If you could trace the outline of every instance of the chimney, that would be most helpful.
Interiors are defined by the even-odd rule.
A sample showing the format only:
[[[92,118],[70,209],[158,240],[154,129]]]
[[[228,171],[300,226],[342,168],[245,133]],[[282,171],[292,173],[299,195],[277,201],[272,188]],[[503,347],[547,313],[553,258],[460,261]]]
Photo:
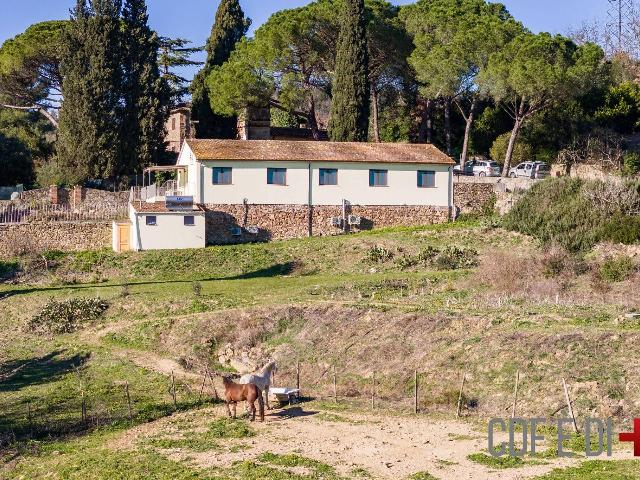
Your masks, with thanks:
[[[268,140],[272,139],[271,134],[271,117],[269,108],[248,106],[238,117],[237,126],[237,135],[239,140]]]

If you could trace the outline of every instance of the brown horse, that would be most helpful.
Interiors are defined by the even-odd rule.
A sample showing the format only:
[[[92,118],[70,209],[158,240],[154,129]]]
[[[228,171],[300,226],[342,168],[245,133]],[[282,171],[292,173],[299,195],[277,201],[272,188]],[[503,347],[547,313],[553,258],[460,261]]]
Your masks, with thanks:
[[[255,421],[256,414],[255,401],[258,401],[260,421],[264,422],[264,402],[261,391],[255,384],[238,384],[232,381],[229,377],[222,376],[225,391],[224,396],[229,417],[232,417],[229,405],[233,404],[233,418],[236,419],[236,411],[237,403],[241,401],[245,401],[248,403],[250,412],[252,416],[251,421]]]

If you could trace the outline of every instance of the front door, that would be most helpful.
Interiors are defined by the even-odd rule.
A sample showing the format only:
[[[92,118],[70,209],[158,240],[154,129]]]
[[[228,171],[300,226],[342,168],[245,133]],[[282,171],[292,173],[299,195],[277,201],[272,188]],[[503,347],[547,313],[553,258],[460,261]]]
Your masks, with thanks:
[[[118,224],[118,252],[123,252],[130,251],[131,247],[130,246],[130,224]]]

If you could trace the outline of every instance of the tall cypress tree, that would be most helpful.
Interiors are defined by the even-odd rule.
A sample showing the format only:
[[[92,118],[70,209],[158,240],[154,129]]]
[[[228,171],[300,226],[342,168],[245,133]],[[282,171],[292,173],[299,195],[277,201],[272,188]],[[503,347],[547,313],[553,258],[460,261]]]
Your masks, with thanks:
[[[158,63],[159,40],[157,34],[149,28],[147,8],[145,0],[125,0],[122,17],[123,21],[122,52],[124,109],[122,119],[122,156],[121,173],[130,173],[136,171],[142,166],[157,163],[162,159],[164,152],[165,123],[168,115],[169,93],[168,86],[161,75]]]
[[[227,117],[214,114],[211,108],[208,91],[206,87],[206,78],[215,66],[219,66],[228,60],[236,44],[246,33],[252,21],[245,17],[238,0],[221,0],[216,15],[214,24],[206,46],[207,54],[207,60],[205,66],[195,77],[192,84],[192,120],[197,122],[195,129],[197,138],[235,138],[236,119],[232,117]]]
[[[111,178],[120,171],[121,117],[121,106],[122,78],[120,64],[120,22],[121,0],[92,0],[90,8],[85,0],[78,0],[72,15],[72,21],[63,38],[63,57],[61,62],[63,103],[60,115],[57,149],[60,164],[75,175],[71,176],[76,182],[89,178]]]
[[[344,0],[341,15],[341,27],[338,39],[336,58],[335,75],[332,89],[333,93],[329,133],[332,141],[367,141],[369,125],[370,105],[370,94],[368,78],[368,57],[364,0]]]

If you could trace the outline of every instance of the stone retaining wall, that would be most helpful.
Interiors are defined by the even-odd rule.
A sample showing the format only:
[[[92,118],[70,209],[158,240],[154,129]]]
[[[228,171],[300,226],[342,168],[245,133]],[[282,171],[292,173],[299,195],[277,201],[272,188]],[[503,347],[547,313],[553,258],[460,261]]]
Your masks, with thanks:
[[[116,192],[80,187],[69,188],[53,187],[30,190],[22,192],[19,199],[13,203],[18,203],[30,205],[43,204],[55,204],[75,207],[84,206],[89,206],[93,208],[105,209],[117,207],[119,205],[127,204],[129,199],[129,191],[122,191]]]
[[[112,229],[111,222],[49,222],[47,223],[28,223],[0,226],[0,257],[11,257],[22,253],[33,252],[41,252],[49,250],[71,251],[94,250],[111,247]]]
[[[331,225],[331,219],[335,217],[342,218],[342,206],[316,206],[312,207],[296,205],[217,205],[207,204],[206,209],[206,232],[208,244],[222,244],[304,237],[310,235],[333,235],[343,233],[342,228]],[[356,215],[361,217],[361,225],[349,227],[351,232],[391,226],[402,226],[423,225],[446,222],[449,218],[448,208],[421,206],[368,206],[352,205],[347,208],[347,215]],[[233,227],[243,227],[241,235],[235,236],[232,232]],[[254,234],[246,232],[246,227],[257,227],[258,233]]]
[[[483,208],[495,198],[495,183],[454,183],[454,205],[459,209],[459,213],[465,214],[472,213],[477,213],[481,212]]]

